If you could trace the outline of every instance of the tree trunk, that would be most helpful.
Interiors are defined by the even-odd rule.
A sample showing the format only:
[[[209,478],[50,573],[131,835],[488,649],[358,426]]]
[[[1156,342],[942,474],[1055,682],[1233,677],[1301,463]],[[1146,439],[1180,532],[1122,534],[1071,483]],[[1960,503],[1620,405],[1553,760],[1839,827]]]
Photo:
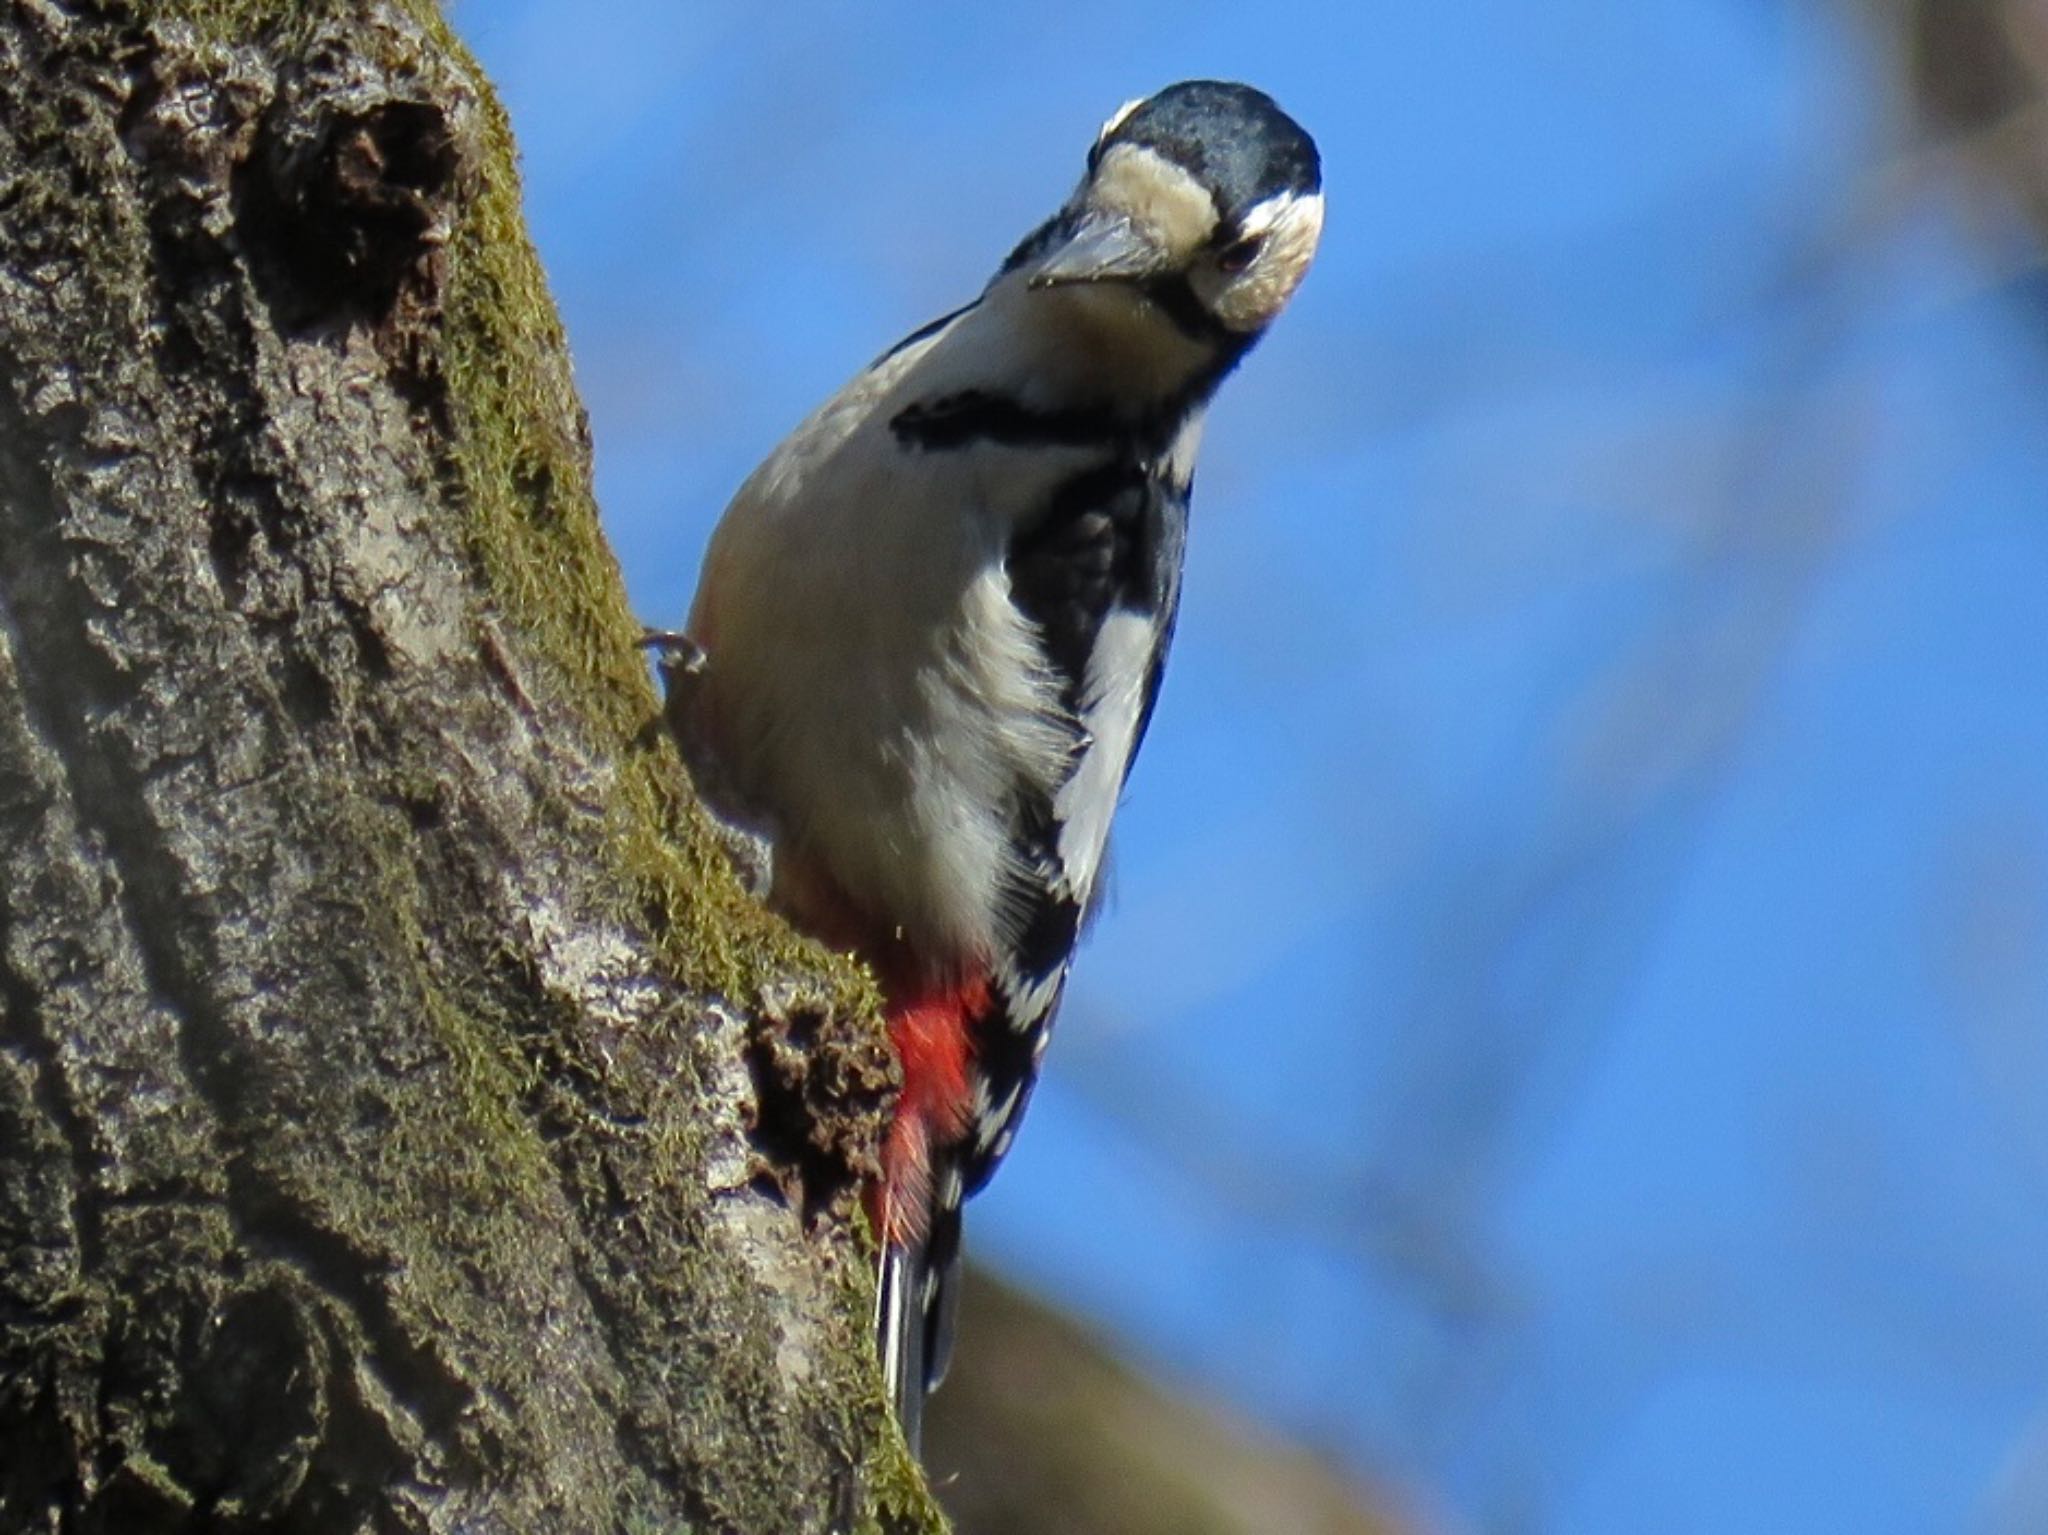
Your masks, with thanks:
[[[865,983],[755,910],[722,865],[665,742],[621,586],[590,501],[587,443],[558,324],[520,224],[509,134],[490,90],[428,0],[7,1],[0,9],[0,1531],[804,1531],[940,1527],[887,1419],[866,1338],[871,1291],[852,1209],[893,1079]]]

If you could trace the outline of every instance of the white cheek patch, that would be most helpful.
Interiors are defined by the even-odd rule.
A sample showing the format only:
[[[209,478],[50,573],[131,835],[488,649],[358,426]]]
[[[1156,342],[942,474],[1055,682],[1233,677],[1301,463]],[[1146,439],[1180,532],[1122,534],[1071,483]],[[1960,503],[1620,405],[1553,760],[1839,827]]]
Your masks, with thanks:
[[[1271,197],[1249,211],[1241,226],[1244,235],[1262,237],[1263,244],[1248,270],[1220,290],[1212,306],[1220,320],[1234,330],[1249,331],[1267,325],[1292,296],[1309,267],[1318,246],[1324,222],[1324,201],[1320,192],[1304,194],[1286,193]]]
[[[1157,235],[1171,257],[1183,260],[1201,246],[1217,228],[1218,212],[1211,194],[1188,172],[1148,147],[1123,143],[1110,148],[1097,166],[1087,199],[1098,210],[1123,217]]]

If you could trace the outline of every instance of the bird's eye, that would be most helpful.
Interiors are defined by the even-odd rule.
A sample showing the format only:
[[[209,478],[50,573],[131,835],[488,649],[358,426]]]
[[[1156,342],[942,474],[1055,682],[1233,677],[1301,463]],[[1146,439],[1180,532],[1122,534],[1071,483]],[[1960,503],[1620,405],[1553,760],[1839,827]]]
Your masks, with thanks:
[[[1263,245],[1263,236],[1255,234],[1243,237],[1222,249],[1216,259],[1217,266],[1223,273],[1234,276],[1246,270],[1253,262]]]

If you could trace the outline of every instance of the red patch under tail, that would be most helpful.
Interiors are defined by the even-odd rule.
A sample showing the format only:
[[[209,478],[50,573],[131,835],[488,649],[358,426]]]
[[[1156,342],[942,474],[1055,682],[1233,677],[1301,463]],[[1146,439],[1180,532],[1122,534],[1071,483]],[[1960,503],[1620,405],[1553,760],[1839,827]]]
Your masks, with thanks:
[[[961,1138],[968,1129],[972,1108],[972,1026],[989,1008],[989,987],[983,979],[940,990],[928,990],[892,1003],[884,1010],[904,1082],[883,1147],[883,1176],[877,1194],[878,1209],[870,1210],[885,1241],[911,1244],[924,1238],[930,1211],[932,1165],[935,1152]]]

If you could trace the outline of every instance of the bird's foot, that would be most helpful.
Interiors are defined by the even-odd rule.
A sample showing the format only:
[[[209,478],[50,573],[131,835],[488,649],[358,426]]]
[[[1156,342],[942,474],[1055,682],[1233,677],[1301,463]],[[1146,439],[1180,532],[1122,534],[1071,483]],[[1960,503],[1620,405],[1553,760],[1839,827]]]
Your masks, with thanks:
[[[722,849],[751,896],[765,900],[772,888],[774,844],[767,817],[749,808],[730,781],[702,729],[694,704],[711,660],[706,650],[683,631],[643,629],[641,645],[657,655],[656,666],[664,687],[663,723],[675,742]]]

